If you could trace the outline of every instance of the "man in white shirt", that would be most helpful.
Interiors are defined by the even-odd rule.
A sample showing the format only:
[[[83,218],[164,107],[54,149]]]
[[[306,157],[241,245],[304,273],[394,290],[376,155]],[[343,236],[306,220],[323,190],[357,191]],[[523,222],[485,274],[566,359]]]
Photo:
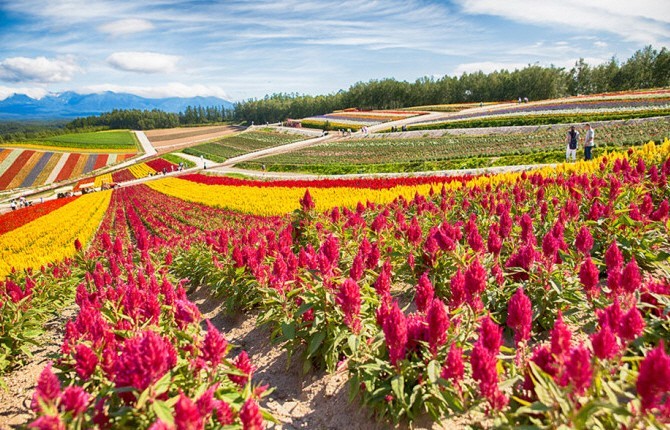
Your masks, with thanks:
[[[593,156],[592,155],[592,151],[594,144],[594,131],[591,127],[590,124],[586,124],[586,131],[584,145],[584,160],[591,160]]]

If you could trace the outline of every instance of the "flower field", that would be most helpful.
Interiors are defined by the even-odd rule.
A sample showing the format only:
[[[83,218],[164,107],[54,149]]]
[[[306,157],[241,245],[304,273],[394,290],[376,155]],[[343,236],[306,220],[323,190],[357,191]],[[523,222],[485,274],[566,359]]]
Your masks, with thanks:
[[[39,186],[67,180],[81,176],[106,166],[112,165],[133,157],[136,153],[114,154],[71,153],[67,152],[47,152],[29,149],[22,149],[0,148],[0,190]]]
[[[251,131],[223,138],[214,142],[210,142],[184,149],[182,152],[198,157],[202,156],[216,162],[224,162],[226,159],[250,152],[286,144],[306,139],[300,135],[267,131]]]
[[[295,171],[325,174],[335,174],[368,172],[421,171],[486,167],[502,165],[556,163],[565,160],[565,127],[541,127],[530,131],[500,131],[487,134],[446,134],[440,137],[404,137],[398,134],[390,134],[386,137],[378,137],[326,142],[288,153],[265,157],[255,161],[243,163],[241,167],[259,169],[263,163],[269,171]],[[666,118],[656,120],[602,123],[593,124],[596,131],[596,152],[601,154],[608,150],[642,144],[650,140],[661,141],[670,133],[670,121]]]
[[[670,421],[670,359],[668,353],[670,294],[670,143],[668,139],[585,161],[527,172],[473,177],[346,181],[286,181],[274,183],[198,175],[159,179],[142,185],[83,196],[0,236],[1,273],[8,276],[0,289],[0,369],[8,369],[25,361],[25,344],[35,340],[35,331],[47,317],[46,303],[53,291],[77,304],[78,312],[67,324],[59,358],[41,372],[32,402],[35,427],[198,428],[261,428],[273,417],[262,409],[273,381],[257,381],[248,353],[230,345],[222,331],[203,318],[186,291],[199,287],[233,314],[255,309],[277,345],[302,363],[305,372],[345,372],[353,398],[384,423],[456,419],[458,423],[503,428],[665,428]]]
[[[427,113],[428,112],[399,110],[398,111],[382,110],[374,110],[364,111],[353,109],[338,111],[328,114],[310,117],[302,119],[301,123],[303,127],[324,129],[327,121],[330,125],[330,129],[347,128],[351,128],[357,130],[364,126],[368,126],[409,118]]]

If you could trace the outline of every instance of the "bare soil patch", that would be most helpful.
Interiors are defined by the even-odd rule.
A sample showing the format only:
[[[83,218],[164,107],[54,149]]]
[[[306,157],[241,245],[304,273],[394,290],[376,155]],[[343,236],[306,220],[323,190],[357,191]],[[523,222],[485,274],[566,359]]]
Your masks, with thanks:
[[[160,153],[170,152],[176,149],[180,149],[216,139],[234,133],[242,131],[244,127],[228,126],[212,126],[208,127],[192,127],[152,130],[144,132],[156,150]]]

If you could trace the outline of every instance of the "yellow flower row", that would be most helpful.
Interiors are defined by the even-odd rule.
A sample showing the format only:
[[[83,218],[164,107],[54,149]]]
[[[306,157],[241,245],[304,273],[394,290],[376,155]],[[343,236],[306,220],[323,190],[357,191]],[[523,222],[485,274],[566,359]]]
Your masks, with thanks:
[[[155,170],[144,163],[140,163],[132,165],[128,168],[135,178],[143,178],[157,172]]]
[[[107,173],[107,174],[100,175],[95,178],[94,183],[94,187],[98,188],[99,187],[106,183],[108,184],[113,182],[113,181],[111,173]]]
[[[112,191],[104,191],[83,196],[48,214],[5,234],[0,236],[0,279],[4,277],[11,272],[12,267],[21,270],[28,268],[37,268],[48,263],[60,261],[75,254],[74,240],[78,239],[85,246],[94,236],[109,205]]]
[[[299,207],[299,200],[304,194],[304,188],[272,187],[261,188],[246,186],[212,185],[201,184],[175,178],[166,178],[146,184],[159,192],[188,201],[260,215],[277,215],[289,213]],[[411,199],[417,193],[425,195],[429,193],[431,185],[399,186],[384,190],[342,187],[332,188],[314,188],[310,189],[317,210],[322,211],[337,206],[353,207],[359,202],[369,201],[382,204],[390,202],[400,195],[407,199]],[[550,176],[568,173],[594,173],[599,170],[602,157],[589,161],[581,161],[574,163],[564,163],[557,166],[539,168],[528,173],[539,173],[545,176]],[[670,142],[666,139],[664,143],[656,145],[652,142],[634,150],[635,154],[642,156],[645,160],[656,162],[670,157]],[[477,177],[467,182],[465,186],[485,188],[488,184],[494,187],[501,183],[514,183],[522,173],[510,172],[494,175]],[[628,157],[626,153],[612,153],[605,155],[611,164],[616,158]],[[446,185],[447,189],[456,189],[462,186],[458,181]],[[442,185],[436,185],[434,189],[439,190]]]
[[[268,216],[289,213],[300,207],[299,201],[305,193],[305,188],[233,186],[227,185],[208,185],[175,178],[166,178],[146,184],[152,188],[162,193],[188,201],[249,213]],[[425,195],[430,192],[431,184],[413,186],[399,186],[382,190],[376,190],[364,188],[343,187],[331,188],[310,188],[310,193],[315,203],[317,211],[323,211],[338,206],[354,207],[360,202],[364,203],[368,201],[380,204],[389,203],[399,196],[403,196],[407,200],[412,199],[416,193]],[[445,183],[446,189],[455,189],[461,187],[461,182]],[[441,190],[441,184],[432,187],[436,191]]]

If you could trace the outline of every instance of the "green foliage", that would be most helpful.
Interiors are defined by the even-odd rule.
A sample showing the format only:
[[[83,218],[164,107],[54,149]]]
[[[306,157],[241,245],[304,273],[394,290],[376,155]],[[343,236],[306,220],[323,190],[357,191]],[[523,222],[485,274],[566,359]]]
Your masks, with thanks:
[[[128,131],[102,131],[104,132],[84,133],[74,133],[51,137],[39,141],[39,144],[57,147],[66,147],[88,149],[128,149],[137,147],[137,140],[134,134]]]
[[[165,160],[177,165],[179,165],[179,163],[183,163],[185,168],[189,168],[194,167],[197,165],[192,161],[187,159],[179,156],[179,155],[172,153],[167,153],[169,154],[165,154],[160,158],[166,159]]]
[[[223,138],[217,141],[207,143],[184,149],[182,152],[190,155],[199,156],[201,155],[216,162],[224,162],[226,159],[254,151],[303,140],[304,136],[292,134],[258,131],[253,131]]]

